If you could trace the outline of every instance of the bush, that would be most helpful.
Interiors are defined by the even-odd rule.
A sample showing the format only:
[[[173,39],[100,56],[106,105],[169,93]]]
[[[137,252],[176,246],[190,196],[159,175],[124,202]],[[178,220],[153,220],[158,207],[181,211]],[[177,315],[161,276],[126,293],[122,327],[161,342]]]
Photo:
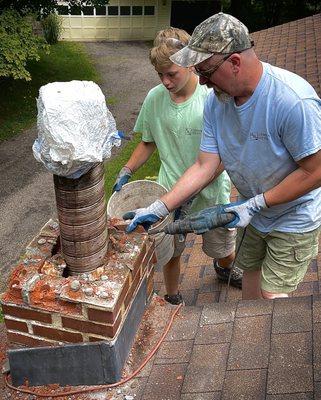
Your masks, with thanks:
[[[39,53],[42,49],[48,52],[49,48],[44,39],[33,34],[32,26],[33,18],[29,16],[21,17],[16,11],[10,10],[6,10],[0,16],[0,77],[12,77],[15,79],[31,80],[31,76],[26,67],[28,60],[34,60],[38,61],[40,58]]]
[[[50,44],[56,44],[61,36],[63,30],[62,25],[62,18],[58,15],[54,13],[50,14],[45,18],[41,21],[44,33],[45,40]]]

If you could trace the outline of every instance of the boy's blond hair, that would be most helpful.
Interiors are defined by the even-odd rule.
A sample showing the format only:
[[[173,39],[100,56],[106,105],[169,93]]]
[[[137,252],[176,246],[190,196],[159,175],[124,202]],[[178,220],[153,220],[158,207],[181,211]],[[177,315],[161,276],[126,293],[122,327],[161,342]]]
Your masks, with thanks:
[[[154,40],[154,47],[150,51],[150,60],[152,64],[155,68],[160,67],[168,67],[173,64],[169,58],[172,54],[174,54],[188,44],[190,36],[186,31],[181,29],[171,27],[166,29],[165,29],[158,32]]]

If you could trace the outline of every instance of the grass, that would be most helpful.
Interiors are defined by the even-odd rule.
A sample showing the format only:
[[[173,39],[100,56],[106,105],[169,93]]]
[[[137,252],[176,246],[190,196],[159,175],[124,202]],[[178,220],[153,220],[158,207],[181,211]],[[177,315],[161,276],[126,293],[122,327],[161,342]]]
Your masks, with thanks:
[[[126,163],[134,149],[141,140],[141,134],[135,134],[133,139],[124,146],[119,155],[106,163],[105,172],[105,187],[106,195],[107,201],[112,193],[112,188],[114,184],[119,171]],[[155,151],[148,161],[137,171],[133,175],[131,180],[145,179],[146,178],[151,179],[155,179],[158,172],[160,166],[160,162],[157,150]]]
[[[117,98],[113,97],[108,97],[106,100],[107,105],[116,105],[119,101]]]
[[[7,78],[0,78],[0,141],[14,136],[33,125],[36,121],[37,110],[36,105],[36,99],[40,87],[50,82],[57,81],[84,80],[91,80],[99,83],[100,78],[87,54],[80,43],[62,42],[50,47],[50,55],[42,53],[40,62],[32,62],[28,64],[28,69],[32,76],[32,80],[28,82],[21,80],[15,80]]]
[[[0,79],[0,141],[10,138],[20,133],[25,129],[31,127],[36,121],[37,112],[36,101],[40,87],[50,82],[59,81],[82,80],[91,80],[99,84],[101,79],[95,68],[93,63],[87,54],[82,44],[73,42],[59,42],[58,44],[51,46],[49,55],[42,53],[40,62],[32,62],[28,64],[28,69],[32,76],[32,80],[28,82],[22,80],[4,79]],[[106,164],[106,195],[108,199],[112,192],[112,188],[119,171],[129,158],[132,152],[141,139],[140,135],[135,135],[135,137],[123,147],[121,153]],[[156,152],[144,166],[143,166],[133,175],[132,180],[156,176],[158,172],[160,163]],[[114,97],[110,97],[105,100],[108,105],[117,105],[118,99]]]

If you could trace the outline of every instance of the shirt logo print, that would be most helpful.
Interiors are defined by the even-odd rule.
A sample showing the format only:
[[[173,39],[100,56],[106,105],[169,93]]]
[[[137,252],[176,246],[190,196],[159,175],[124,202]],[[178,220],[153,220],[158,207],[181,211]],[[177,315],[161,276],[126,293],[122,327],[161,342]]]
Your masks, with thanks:
[[[250,140],[267,140],[268,136],[267,133],[263,132],[250,132]]]
[[[203,130],[192,128],[186,128],[186,134],[189,135],[201,135],[202,131]]]

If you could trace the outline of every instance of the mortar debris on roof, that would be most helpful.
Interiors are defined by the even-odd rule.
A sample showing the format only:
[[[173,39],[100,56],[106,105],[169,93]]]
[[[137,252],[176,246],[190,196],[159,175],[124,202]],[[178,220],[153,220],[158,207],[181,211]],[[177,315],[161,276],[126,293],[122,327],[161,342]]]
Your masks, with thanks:
[[[54,253],[59,247],[59,226],[54,220],[50,220],[42,229],[40,233],[35,237],[27,247],[26,252],[12,273],[9,284],[9,289],[2,297],[3,301],[18,304],[26,303],[30,306],[36,306],[50,311],[61,311],[72,314],[79,314],[80,312],[74,305],[80,302],[110,308],[115,304],[120,288],[124,285],[129,270],[133,270],[133,264],[139,253],[142,245],[147,236],[134,234],[129,235],[115,227],[116,219],[109,223],[108,227],[109,233],[109,245],[102,265],[93,271],[75,276],[66,276],[66,264],[60,252]],[[74,284],[75,280],[79,280],[79,285]]]

